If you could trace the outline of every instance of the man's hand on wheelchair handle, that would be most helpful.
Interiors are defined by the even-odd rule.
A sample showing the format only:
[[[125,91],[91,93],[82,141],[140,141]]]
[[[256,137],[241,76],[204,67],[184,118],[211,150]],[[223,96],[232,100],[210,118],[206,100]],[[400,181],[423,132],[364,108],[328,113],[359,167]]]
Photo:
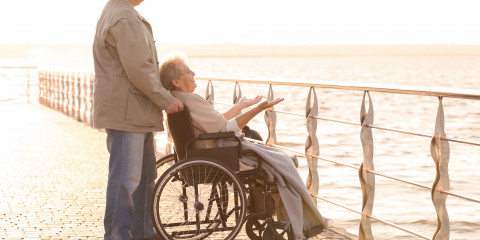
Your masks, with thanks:
[[[169,114],[177,112],[183,110],[184,106],[183,106],[182,102],[181,102],[177,99],[175,99],[170,106],[166,109],[165,110],[166,113]]]

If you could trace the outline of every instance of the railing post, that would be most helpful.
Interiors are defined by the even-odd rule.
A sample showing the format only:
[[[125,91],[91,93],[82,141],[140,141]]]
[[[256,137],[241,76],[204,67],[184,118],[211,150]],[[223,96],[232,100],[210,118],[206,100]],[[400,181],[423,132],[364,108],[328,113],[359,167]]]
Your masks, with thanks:
[[[276,113],[268,109],[265,112],[265,122],[268,128],[268,136],[266,142],[267,145],[271,144],[275,144],[277,143],[276,130],[276,124],[277,122],[276,117]],[[269,90],[267,100],[270,101],[274,100],[274,96],[273,91],[271,83],[269,86]],[[270,108],[274,110],[274,107]]]
[[[449,239],[450,233],[450,226],[448,213],[446,207],[447,194],[440,191],[449,191],[450,185],[448,168],[450,153],[449,142],[442,139],[447,137],[445,131],[444,113],[442,101],[442,97],[439,97],[439,103],[435,127],[435,133],[431,141],[431,154],[436,166],[436,177],[431,192],[431,196],[437,215],[437,228],[433,236],[432,240],[442,240]]]
[[[373,104],[369,92],[365,91],[363,97],[360,116],[361,124],[361,132],[360,136],[363,148],[363,162],[359,169],[359,176],[362,189],[362,212],[359,230],[359,240],[368,240],[373,239],[373,236],[371,228],[371,221],[369,216],[371,216],[373,207],[375,190],[375,175],[367,171],[370,170],[374,170],[373,158],[374,152],[372,129],[367,125],[373,125],[374,119],[374,113]],[[366,95],[368,95],[369,105],[368,113],[365,109],[365,101]]]
[[[65,72],[65,79],[64,77],[65,84],[65,89],[64,87],[65,94],[65,115],[69,116],[70,118],[71,108],[70,93],[71,89],[70,80],[70,72]]]
[[[45,78],[44,82],[44,86],[45,96],[44,105],[51,107],[50,106],[50,83],[51,71],[44,71]]]
[[[317,126],[317,119],[313,117],[318,115],[318,104],[316,92],[314,87],[311,87],[307,98],[305,115],[306,117],[306,124],[308,135],[305,145],[305,151],[309,169],[309,173],[307,178],[306,185],[307,189],[312,193],[316,195],[318,194],[319,187],[318,166],[318,158],[311,156],[319,156],[319,146],[318,139],[316,134]],[[313,97],[313,103],[311,103],[312,95]],[[315,203],[317,198],[314,198]]]
[[[60,88],[59,91],[61,95],[61,102],[60,106],[61,106],[60,112],[65,114],[66,112],[66,104],[65,87],[66,89],[65,82],[65,73],[63,72],[61,72],[60,84]]]
[[[77,72],[76,83],[76,91],[77,89],[76,97],[76,120],[80,122],[82,121],[81,114],[81,105],[82,107],[81,100],[81,86],[82,74],[79,72]]]
[[[92,73],[90,74],[89,85],[89,120],[89,124],[92,128],[93,126],[93,86],[95,77],[94,73]]]
[[[209,80],[207,85],[205,99],[211,103],[213,108],[214,105],[214,89],[213,84],[211,80]]]
[[[68,94],[69,104],[69,115],[71,118],[75,118],[75,114],[74,107],[75,109],[74,93],[75,95],[74,86],[74,82],[75,76],[74,72],[70,72],[68,80],[69,90]]]
[[[27,104],[30,104],[30,90],[31,78],[30,80],[31,76],[31,69],[28,69],[27,72],[27,91],[26,89],[27,93],[26,92],[27,96]]]
[[[51,89],[52,83],[52,71],[48,71],[47,74],[47,78],[45,88],[46,86],[46,106],[50,107],[50,108],[52,107],[51,103],[52,95]]]
[[[38,74],[39,84],[39,95],[38,100],[40,104],[44,105],[44,101],[43,96],[44,92],[42,91],[44,91],[43,87],[44,81],[44,71],[39,70]]]
[[[88,123],[87,118],[87,113],[88,109],[87,102],[87,85],[88,77],[87,73],[84,73],[83,80],[82,91],[83,89],[82,112],[83,112],[82,117],[82,123],[83,121],[86,125]]]
[[[55,110],[58,111],[59,111],[60,107],[59,85],[60,81],[60,72],[58,71],[55,72],[54,87],[55,94],[54,96]]]
[[[70,72],[69,81],[69,103],[70,101],[69,108],[69,115],[70,117],[75,119],[75,83],[74,85],[75,79],[75,74],[74,72]]]
[[[50,87],[50,108],[56,110],[56,101],[55,103],[56,97],[56,74],[57,76],[56,71],[51,71],[50,84],[49,89]]]
[[[240,86],[238,82],[235,83],[233,98],[233,104],[237,104],[240,100],[242,98],[242,94]]]

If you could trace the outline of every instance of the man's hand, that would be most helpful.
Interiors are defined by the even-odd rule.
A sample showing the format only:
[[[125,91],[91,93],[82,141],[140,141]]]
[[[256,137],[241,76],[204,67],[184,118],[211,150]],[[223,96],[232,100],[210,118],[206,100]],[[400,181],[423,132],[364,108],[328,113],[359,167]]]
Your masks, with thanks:
[[[177,99],[175,99],[170,106],[166,109],[165,110],[166,113],[169,114],[177,112],[183,110],[184,106],[183,106],[182,102],[181,102]]]

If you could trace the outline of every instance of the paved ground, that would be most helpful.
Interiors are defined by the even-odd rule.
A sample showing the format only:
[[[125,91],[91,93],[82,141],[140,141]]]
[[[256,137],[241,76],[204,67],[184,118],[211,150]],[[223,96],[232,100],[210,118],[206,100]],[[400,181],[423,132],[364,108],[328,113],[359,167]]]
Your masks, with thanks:
[[[0,102],[0,235],[0,239],[84,239],[88,238],[99,239],[103,238],[103,219],[107,173],[107,164],[108,154],[105,147],[105,134],[92,129],[61,114],[41,106],[16,103]],[[356,237],[346,233],[342,229],[333,227],[314,239],[356,239]],[[248,239],[243,232],[237,239]]]

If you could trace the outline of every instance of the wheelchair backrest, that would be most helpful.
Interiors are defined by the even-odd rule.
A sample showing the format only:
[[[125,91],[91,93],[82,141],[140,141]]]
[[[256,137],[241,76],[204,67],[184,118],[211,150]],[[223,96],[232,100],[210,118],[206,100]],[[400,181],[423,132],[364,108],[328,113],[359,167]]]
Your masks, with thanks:
[[[176,112],[177,113],[168,114],[167,117],[169,131],[173,139],[175,151],[177,155],[177,159],[181,160],[185,159],[186,155],[185,149],[186,143],[195,137],[194,130],[192,121],[188,107],[184,104],[184,110]]]

